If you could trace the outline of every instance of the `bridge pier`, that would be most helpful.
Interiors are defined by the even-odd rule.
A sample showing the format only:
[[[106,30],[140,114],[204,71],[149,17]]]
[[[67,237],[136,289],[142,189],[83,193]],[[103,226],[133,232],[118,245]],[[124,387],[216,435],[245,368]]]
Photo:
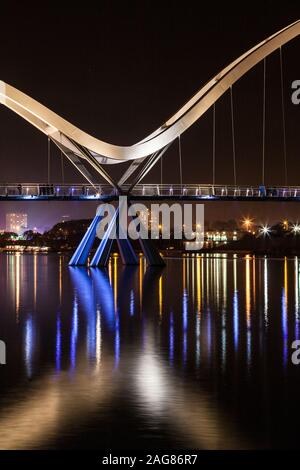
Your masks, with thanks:
[[[111,235],[114,229],[116,232],[116,238],[123,265],[138,265],[138,258],[134,250],[131,242],[122,231],[119,224],[119,206],[115,212],[93,257],[90,264],[91,267],[95,267],[99,266],[104,267],[107,265],[111,251],[114,239]],[[87,260],[95,240],[97,227],[102,218],[102,215],[96,215],[92,221],[83,238],[78,246],[69,263],[70,266],[82,266],[87,264]],[[151,240],[147,239],[139,239],[140,245],[149,266],[164,266],[165,264],[161,256]]]
[[[88,256],[94,242],[96,236],[96,232],[97,226],[101,219],[102,216],[96,215],[92,221],[88,229],[77,248],[72,257],[69,263],[70,266],[79,266],[86,265]]]
[[[116,230],[117,241],[121,257],[123,264],[128,265],[138,265],[138,260],[137,256],[134,251],[131,243],[128,238],[119,238],[119,209],[118,207],[100,243],[91,262],[91,267],[102,266],[106,266],[110,255],[113,242],[113,239],[111,238],[111,234],[114,229]]]
[[[156,266],[161,267],[165,266],[165,263],[159,252],[155,246],[154,245],[151,239],[139,239],[140,244],[141,248],[149,266]]]

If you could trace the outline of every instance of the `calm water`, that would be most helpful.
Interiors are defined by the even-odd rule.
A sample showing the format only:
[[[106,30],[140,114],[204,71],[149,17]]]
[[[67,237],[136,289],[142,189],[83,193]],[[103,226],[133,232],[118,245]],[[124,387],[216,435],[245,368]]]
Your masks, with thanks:
[[[299,303],[300,283],[298,259],[281,260],[245,258],[217,255],[169,260],[165,269],[147,269],[143,258],[137,268],[124,268],[116,257],[112,258],[107,270],[68,267],[66,258],[55,255],[0,255],[0,285],[1,295],[0,336],[7,344],[7,365],[0,367],[1,380],[0,413],[0,449],[83,448],[141,448],[186,447],[212,449],[277,447],[297,447],[300,435],[299,425],[300,367],[291,363],[291,342],[299,337]]]

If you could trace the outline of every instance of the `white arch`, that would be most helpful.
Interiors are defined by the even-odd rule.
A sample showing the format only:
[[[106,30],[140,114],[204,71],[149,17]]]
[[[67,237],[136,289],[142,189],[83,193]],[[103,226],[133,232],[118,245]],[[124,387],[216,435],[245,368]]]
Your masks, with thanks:
[[[196,93],[185,105],[158,129],[141,141],[131,146],[118,146],[104,142],[79,129],[38,102],[10,85],[0,81],[0,102],[29,122],[66,149],[84,158],[76,144],[88,150],[101,164],[111,164],[140,159],[159,151],[168,145],[183,133],[193,124],[238,80],[253,67],[270,54],[300,34],[300,20],[299,20],[276,33],[254,47],[227,66]]]

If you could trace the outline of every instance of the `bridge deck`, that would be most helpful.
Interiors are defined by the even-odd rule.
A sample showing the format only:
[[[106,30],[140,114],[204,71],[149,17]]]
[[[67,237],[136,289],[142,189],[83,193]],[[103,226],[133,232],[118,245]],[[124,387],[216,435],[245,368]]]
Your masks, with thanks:
[[[130,193],[130,198],[134,200],[140,200],[201,201],[254,201],[259,202],[268,201],[295,202],[300,201],[300,187],[265,187],[217,185],[201,185],[189,184],[185,185],[159,184],[138,184]],[[14,184],[0,184],[0,201],[112,201],[118,199],[118,195],[112,187],[107,185],[99,185],[95,186],[82,184],[69,184],[65,185],[57,184],[31,183],[25,184],[16,183]],[[129,189],[129,185],[121,187],[125,194]]]

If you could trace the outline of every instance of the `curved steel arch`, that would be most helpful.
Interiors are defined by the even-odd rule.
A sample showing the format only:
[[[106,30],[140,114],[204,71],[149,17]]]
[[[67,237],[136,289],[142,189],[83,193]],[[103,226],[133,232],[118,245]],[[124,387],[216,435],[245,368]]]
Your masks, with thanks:
[[[142,159],[159,151],[171,143],[191,126],[237,81],[253,67],[270,54],[300,34],[300,19],[263,41],[242,55],[225,68],[205,85],[176,113],[159,128],[154,132],[141,141],[131,146],[119,146],[107,143],[96,138],[79,129],[43,105],[10,85],[0,81],[0,102],[19,115],[48,136],[62,148],[88,160],[87,152],[100,164],[107,164],[120,163],[126,161]]]

